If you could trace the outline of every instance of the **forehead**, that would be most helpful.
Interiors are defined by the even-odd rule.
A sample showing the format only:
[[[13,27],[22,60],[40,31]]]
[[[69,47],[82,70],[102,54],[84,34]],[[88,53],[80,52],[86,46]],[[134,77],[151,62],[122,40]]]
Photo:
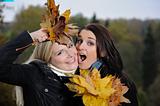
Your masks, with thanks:
[[[65,45],[59,44],[55,42],[56,43],[53,43],[51,48],[53,53],[58,52],[58,51],[63,49],[67,49],[67,47]]]
[[[70,36],[66,34],[62,34],[55,40],[58,42],[62,44],[67,44],[71,42],[72,42],[72,40]]]
[[[82,30],[81,31],[78,36],[83,38],[96,39],[96,37],[93,32],[89,30],[84,29]]]

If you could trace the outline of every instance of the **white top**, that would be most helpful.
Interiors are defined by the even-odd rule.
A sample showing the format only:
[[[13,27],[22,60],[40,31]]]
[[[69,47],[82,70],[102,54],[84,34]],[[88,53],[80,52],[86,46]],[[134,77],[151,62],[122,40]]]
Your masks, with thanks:
[[[51,64],[48,64],[49,67],[51,67],[52,71],[59,76],[66,76],[66,74],[74,74],[76,70],[75,68],[75,70],[67,71],[60,69],[56,67]]]

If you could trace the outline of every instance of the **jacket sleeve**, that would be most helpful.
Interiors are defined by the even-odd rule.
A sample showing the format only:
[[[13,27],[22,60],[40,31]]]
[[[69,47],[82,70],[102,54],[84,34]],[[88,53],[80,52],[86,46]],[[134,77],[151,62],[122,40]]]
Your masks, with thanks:
[[[33,42],[32,39],[27,31],[22,32],[19,36],[14,39],[10,41],[4,45],[0,47],[0,81],[3,82],[16,85],[21,85],[21,86],[26,83],[27,74],[28,72],[26,71],[34,68],[31,65],[27,64],[13,64],[13,63],[17,58],[24,50],[26,48],[22,49],[21,49],[17,51],[15,50],[18,48],[25,47],[27,45],[31,44]]]

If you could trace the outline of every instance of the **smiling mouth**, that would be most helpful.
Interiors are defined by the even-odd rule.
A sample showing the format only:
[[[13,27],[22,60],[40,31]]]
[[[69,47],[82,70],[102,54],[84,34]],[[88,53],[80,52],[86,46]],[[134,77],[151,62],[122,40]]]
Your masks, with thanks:
[[[75,59],[73,59],[67,63],[71,64],[75,63]]]

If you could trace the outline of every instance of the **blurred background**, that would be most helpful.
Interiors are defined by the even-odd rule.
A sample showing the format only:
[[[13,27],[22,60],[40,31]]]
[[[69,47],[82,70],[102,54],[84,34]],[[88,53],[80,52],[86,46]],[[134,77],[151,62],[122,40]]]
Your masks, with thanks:
[[[140,106],[160,106],[160,91],[159,93],[160,85],[160,13],[158,12],[160,9],[160,0],[55,0],[56,4],[60,4],[60,13],[64,12],[65,9],[71,9],[71,17],[70,22],[74,23],[81,27],[89,23],[99,23],[103,25],[108,28],[111,32],[112,36],[117,47],[121,54],[124,65],[124,70],[136,84],[138,92],[138,98]],[[21,32],[25,30],[32,31],[36,30],[40,28],[40,23],[43,15],[45,11],[45,4],[48,0],[0,0],[0,46],[6,42],[16,36]],[[3,83],[0,82],[0,106],[15,106],[14,91],[14,86]],[[32,52],[33,47],[29,47],[15,62],[21,63],[25,61]]]

